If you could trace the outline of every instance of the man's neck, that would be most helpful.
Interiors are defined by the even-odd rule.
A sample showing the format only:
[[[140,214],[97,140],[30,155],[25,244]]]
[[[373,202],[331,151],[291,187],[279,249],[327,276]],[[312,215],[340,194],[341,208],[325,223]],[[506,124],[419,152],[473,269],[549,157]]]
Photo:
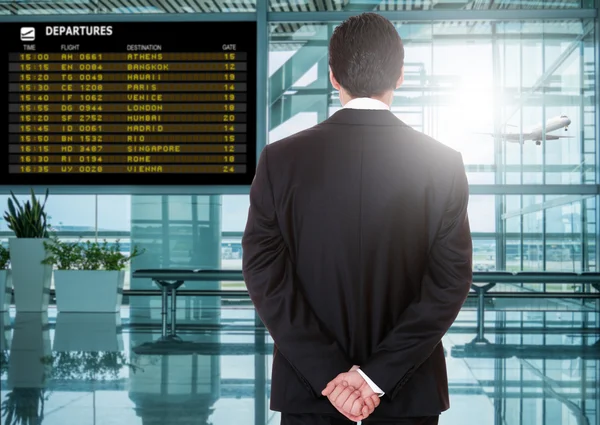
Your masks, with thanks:
[[[343,105],[344,109],[348,108],[349,109],[356,109],[379,110],[390,110],[389,105],[380,100],[373,98],[354,98]]]
[[[390,107],[393,99],[393,92],[389,93],[385,93],[384,95],[380,96],[371,96],[367,98],[372,99],[382,102]],[[349,102],[352,100],[359,98],[360,97],[352,97],[345,93],[342,96],[342,92],[340,95],[340,101],[342,104],[342,106],[344,106]]]

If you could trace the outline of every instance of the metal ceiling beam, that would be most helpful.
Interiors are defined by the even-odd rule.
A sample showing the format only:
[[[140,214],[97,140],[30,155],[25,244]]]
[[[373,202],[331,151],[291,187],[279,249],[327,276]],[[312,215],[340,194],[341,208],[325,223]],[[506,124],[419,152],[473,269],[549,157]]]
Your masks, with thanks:
[[[450,44],[463,43],[467,42],[472,43],[488,43],[492,37],[492,33],[474,34],[453,34],[440,32],[424,39],[415,37],[407,36],[402,37],[403,42],[427,44],[435,43],[437,45],[446,43]],[[290,48],[305,42],[295,39],[294,33],[285,33],[270,33],[270,44],[272,49],[274,46],[291,49]],[[494,36],[497,40],[504,41],[513,41],[527,44],[528,42],[535,43],[539,43],[542,39],[541,34],[527,34],[499,33]],[[563,32],[554,32],[550,34],[544,34],[544,41],[547,45],[559,45],[563,43],[567,40],[578,35],[573,33]],[[312,46],[328,46],[328,40],[311,40]],[[422,25],[417,23],[408,25]]]
[[[455,101],[453,95],[438,94],[433,90],[429,90],[426,88],[414,87],[411,91],[428,93],[426,95],[411,97],[399,95],[395,94],[392,107],[423,106],[445,106],[452,105]],[[530,99],[530,104],[536,106],[546,105],[547,106],[580,106],[582,101],[581,95],[546,95],[543,103],[541,96],[535,96]],[[311,96],[317,94],[326,95],[326,89],[308,89],[304,90],[299,87],[293,97]],[[589,106],[595,105],[595,96],[584,96],[583,101],[584,105]],[[508,106],[517,102],[516,98],[513,102],[507,101]],[[336,100],[339,98],[334,94],[332,94],[332,100]],[[409,90],[405,86],[400,92]]]
[[[258,163],[258,159],[263,149],[268,142],[268,124],[269,112],[267,106],[268,80],[269,74],[268,68],[269,50],[269,44],[268,33],[269,25],[267,21],[268,0],[257,0],[256,5],[257,11],[256,15],[257,19],[256,24],[257,31],[256,40],[257,51],[256,65],[257,69],[256,76],[256,117],[257,121],[256,132],[256,152],[255,163]]]
[[[600,66],[600,19],[595,19],[595,61],[595,87],[596,99],[600,99],[600,74],[599,70]],[[600,185],[600,106],[596,102],[595,111],[595,116],[596,120],[595,127],[595,143],[596,175],[596,183]],[[600,196],[597,196],[595,202],[595,212],[596,246],[595,271],[600,271]],[[600,0],[596,0],[596,6],[599,14],[600,12]],[[596,407],[600,408],[600,398],[598,398],[596,402]]]
[[[483,184],[481,185],[470,185],[469,190],[470,195],[566,195],[570,194],[579,195],[596,195],[600,194],[600,185],[583,185],[579,184],[575,185],[552,185],[548,184],[544,185],[528,184],[499,185],[493,184]]]
[[[502,10],[498,9],[486,10],[434,10],[420,11],[376,11],[381,15],[392,21],[410,22],[417,21],[444,21],[449,20],[458,21],[477,20],[482,21],[529,20],[539,21],[546,20],[595,19],[598,13],[596,9],[512,9]],[[365,5],[365,10],[347,11],[292,12],[270,12],[268,18],[270,22],[340,22],[366,11],[368,5],[372,11],[378,4]]]
[[[65,185],[61,186],[14,186],[0,185],[0,195],[9,194],[11,190],[16,194],[28,194],[31,188],[37,193],[43,193],[48,188],[52,194],[59,195],[81,195],[86,194],[109,195],[162,195],[166,193],[170,195],[189,195],[192,186],[172,186],[167,185],[159,186],[133,186],[129,185],[115,186],[100,185],[88,186]],[[596,184],[550,185],[522,184],[502,185],[487,184],[489,185],[470,185],[470,195],[565,195],[571,194],[578,195],[600,195],[600,185]],[[194,194],[201,195],[249,195],[249,186],[245,186],[193,186]]]
[[[56,22],[57,18],[62,22],[68,23],[73,22],[83,23],[100,22],[214,22],[233,21],[237,22],[244,21],[256,21],[257,13],[229,13],[225,14],[221,13],[196,13],[174,14],[165,13],[143,14],[132,13],[122,14],[57,14],[56,11],[49,10],[53,15],[0,15],[0,22]],[[0,3],[0,7],[6,8],[11,5],[21,5],[21,3]],[[30,3],[22,3],[22,5],[27,5]],[[67,2],[64,6],[68,6]]]
[[[541,240],[542,236],[542,232],[533,232],[526,231],[522,232],[505,232],[506,244],[512,246],[521,244],[520,238],[524,235],[527,240]],[[547,240],[553,244],[557,241],[567,241],[575,243],[579,245],[582,243],[576,239],[580,237],[580,232],[571,233],[564,233],[546,232]],[[495,239],[497,234],[496,232],[471,232],[471,236],[473,240],[484,241],[489,241],[495,243]]]
[[[583,200],[595,196],[593,195],[568,195],[548,201],[527,206],[518,210],[511,211],[501,215],[501,220],[506,220],[513,217],[518,217],[527,214],[546,210],[552,208],[565,205],[571,204],[575,202],[579,202]]]
[[[472,173],[493,172],[499,170],[504,173],[510,172],[523,173],[539,172],[554,173],[581,173],[581,167],[586,171],[595,171],[595,164],[521,164],[505,164],[501,165],[487,164],[466,164],[465,166],[466,172]],[[526,141],[531,143],[532,145],[534,141]]]

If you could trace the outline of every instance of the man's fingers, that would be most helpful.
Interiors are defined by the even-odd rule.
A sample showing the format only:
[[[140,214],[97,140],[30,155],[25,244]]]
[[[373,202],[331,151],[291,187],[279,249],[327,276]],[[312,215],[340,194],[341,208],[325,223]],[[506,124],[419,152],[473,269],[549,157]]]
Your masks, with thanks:
[[[341,409],[345,411],[347,410],[345,408],[344,410],[344,405],[348,399],[353,393],[354,392],[354,388],[349,386],[344,388],[344,389],[338,396],[335,400],[333,400],[336,406]],[[349,413],[349,409],[347,412]]]
[[[345,380],[346,374],[347,373],[341,373],[335,377],[331,382],[335,385],[340,385]]]
[[[364,399],[365,405],[368,409],[370,415],[374,410],[376,406],[372,397],[367,397]]]
[[[376,394],[375,394],[369,398],[374,403],[374,407],[373,409],[380,405],[381,398]]]
[[[365,418],[369,416],[373,411],[367,404],[365,404],[362,409],[362,417]]]
[[[340,413],[351,421],[354,422],[358,422],[364,419],[364,417],[362,416],[354,416],[345,412],[341,410],[336,408]]]
[[[350,413],[353,415],[358,416],[362,415],[363,411],[363,407],[365,406],[364,401],[360,395],[360,393],[358,393],[358,397],[357,398],[353,403],[350,409]]]
[[[358,422],[364,419],[364,418],[361,413],[361,415],[356,416],[338,407],[334,404],[333,405],[340,413],[351,421],[354,422]]]
[[[332,405],[344,416],[353,422],[358,422],[364,419],[362,413],[357,416],[345,411],[337,405],[336,400],[340,402],[345,399],[347,400],[347,395],[351,394],[355,390],[345,382],[340,383],[342,384],[336,386],[328,398]],[[343,393],[346,392],[346,394]]]
[[[335,387],[340,385],[344,382],[345,374],[346,373],[341,373],[328,383],[326,387],[321,393],[325,396],[329,396],[334,389]]]
[[[348,398],[345,402],[342,407],[344,411],[354,416],[360,415],[362,407],[365,404],[362,400],[361,395],[359,391],[355,391],[350,394]]]
[[[347,385],[348,384],[341,383],[340,385],[336,385],[335,387],[328,397],[330,401],[330,402],[335,403],[336,400],[339,396],[345,389]]]
[[[332,382],[334,381],[330,381],[322,392],[322,395],[325,396],[329,396],[335,388],[336,386],[337,385]]]
[[[363,400],[364,404],[361,409],[359,413],[353,410],[352,414],[360,415],[363,420],[365,419],[373,413],[375,409],[380,403],[380,398],[376,393],[371,396],[365,397]]]

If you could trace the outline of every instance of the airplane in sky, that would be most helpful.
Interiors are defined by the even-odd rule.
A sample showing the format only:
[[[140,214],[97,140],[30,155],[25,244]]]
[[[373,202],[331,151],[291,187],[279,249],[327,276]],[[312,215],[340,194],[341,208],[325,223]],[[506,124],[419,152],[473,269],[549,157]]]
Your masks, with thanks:
[[[541,145],[543,138],[543,128],[541,124],[532,129],[531,131],[523,133],[502,133],[498,134],[490,133],[478,133],[480,134],[484,134],[492,136],[497,136],[508,142],[524,144],[523,143],[527,140],[535,141],[536,145]],[[560,116],[554,117],[546,121],[545,130],[546,134],[545,136],[546,140],[556,140],[562,138],[571,138],[574,136],[563,136],[548,134],[553,131],[563,128],[567,131],[571,121],[565,114]]]

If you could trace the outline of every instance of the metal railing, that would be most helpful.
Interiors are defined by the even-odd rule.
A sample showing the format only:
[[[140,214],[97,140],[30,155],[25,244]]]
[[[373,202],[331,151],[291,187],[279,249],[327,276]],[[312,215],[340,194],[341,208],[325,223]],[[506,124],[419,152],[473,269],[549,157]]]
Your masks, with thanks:
[[[529,298],[556,299],[562,302],[575,299],[584,300],[598,300],[594,309],[600,316],[600,273],[585,272],[581,273],[553,272],[521,272],[517,273],[505,272],[474,272],[472,290],[467,298],[476,300],[477,322],[477,340],[485,340],[484,336],[486,301],[497,299],[507,298],[524,299]],[[246,290],[232,290],[202,289],[182,289],[177,294],[185,296],[218,296],[233,299],[248,299],[248,294]],[[580,285],[582,289],[580,292],[557,291],[547,292],[548,284],[571,284]],[[134,290],[124,291],[124,295],[137,296],[160,295],[160,290]],[[226,275],[222,275],[221,281],[243,281],[242,271],[227,271]],[[529,288],[513,286],[508,291],[506,285],[518,285],[520,284],[539,285],[543,291],[533,291]],[[151,274],[138,274],[138,277],[151,277]],[[596,327],[600,327],[600,318],[596,323]],[[132,277],[136,277],[135,271]]]

